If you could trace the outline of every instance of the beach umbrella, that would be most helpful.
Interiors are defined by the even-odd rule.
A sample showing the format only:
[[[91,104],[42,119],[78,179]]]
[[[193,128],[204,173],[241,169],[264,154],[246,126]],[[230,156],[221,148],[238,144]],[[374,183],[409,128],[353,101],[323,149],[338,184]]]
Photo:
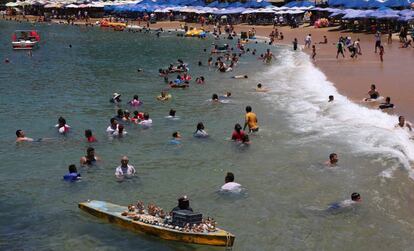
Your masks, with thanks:
[[[380,19],[390,19],[399,18],[398,11],[396,11],[386,7],[382,7],[375,11],[374,11],[368,15],[370,17]]]

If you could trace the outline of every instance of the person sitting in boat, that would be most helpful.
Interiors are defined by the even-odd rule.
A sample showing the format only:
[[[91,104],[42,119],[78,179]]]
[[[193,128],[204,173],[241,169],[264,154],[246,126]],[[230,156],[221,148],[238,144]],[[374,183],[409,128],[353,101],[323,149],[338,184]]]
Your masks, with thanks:
[[[63,180],[71,182],[73,182],[81,179],[81,175],[77,172],[77,169],[75,165],[74,164],[70,164],[68,170],[69,168],[69,173],[64,175],[63,178]]]
[[[129,162],[129,160],[127,156],[123,156],[121,159],[121,165],[116,168],[115,175],[118,180],[122,180],[125,178],[129,178],[135,175],[136,171],[134,167],[134,166],[128,164]]]
[[[369,102],[369,101],[373,101],[377,100],[380,96],[380,95],[376,88],[375,84],[372,84],[370,89],[368,93],[369,97],[369,98],[364,99],[364,101]]]
[[[178,199],[178,205],[171,210],[171,212],[173,212],[181,210],[187,210],[193,212],[193,210],[190,206],[190,202],[187,196],[185,195]]]
[[[64,134],[69,132],[70,126],[66,124],[66,120],[62,117],[59,117],[58,122],[59,123],[54,126],[58,128],[59,133]]]
[[[225,177],[225,184],[221,187],[220,191],[225,192],[240,193],[241,191],[241,185],[238,183],[234,182],[235,178],[234,179],[234,174],[231,172],[227,172],[226,176]]]
[[[96,162],[100,160],[99,157],[95,156],[95,149],[92,147],[88,147],[85,156],[81,157],[80,161],[80,165],[83,166],[92,166],[96,164]]]
[[[139,100],[138,95],[134,95],[133,99],[132,100],[128,102],[128,104],[134,107],[142,105],[142,101]]]
[[[111,103],[113,103],[117,104],[121,102],[120,95],[121,97],[121,94],[115,93],[113,93],[113,96],[110,100]]]
[[[391,98],[390,97],[386,97],[385,103],[381,103],[379,106],[379,109],[383,110],[382,109],[394,108],[394,104],[393,104],[389,101],[391,101]]]

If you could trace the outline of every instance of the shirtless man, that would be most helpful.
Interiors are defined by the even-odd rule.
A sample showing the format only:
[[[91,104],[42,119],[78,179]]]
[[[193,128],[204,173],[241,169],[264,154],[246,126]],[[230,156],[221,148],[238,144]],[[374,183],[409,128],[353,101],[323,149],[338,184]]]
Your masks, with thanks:
[[[399,116],[398,121],[399,119],[399,123],[394,127],[399,128],[405,129],[403,128],[408,128],[409,131],[412,132],[412,128],[411,124],[405,121],[405,117],[403,116]]]
[[[32,142],[35,140],[32,138],[26,137],[24,131],[20,129],[16,131],[16,135],[17,137],[16,142]]]

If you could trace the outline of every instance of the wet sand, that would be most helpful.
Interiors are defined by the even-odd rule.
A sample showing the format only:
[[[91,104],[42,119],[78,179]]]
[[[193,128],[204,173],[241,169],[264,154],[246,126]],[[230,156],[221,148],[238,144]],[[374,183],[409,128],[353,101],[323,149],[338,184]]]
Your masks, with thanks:
[[[394,33],[393,42],[389,45],[387,41],[387,35],[382,35],[382,43],[385,49],[384,62],[381,62],[378,53],[374,53],[374,34],[368,34],[337,31],[335,27],[317,29],[308,26],[304,26],[294,29],[284,26],[276,28],[284,34],[284,40],[277,40],[276,43],[291,45],[294,38],[298,39],[299,45],[303,46],[305,37],[308,33],[312,35],[312,44],[316,43],[316,50],[317,54],[314,63],[318,68],[324,72],[329,81],[333,82],[340,93],[348,97],[356,102],[362,103],[362,99],[366,97],[371,84],[376,84],[381,96],[386,97],[391,97],[391,102],[396,105],[396,109],[388,112],[406,116],[409,120],[414,121],[414,111],[412,108],[414,103],[413,86],[414,71],[411,69],[414,55],[414,48],[399,48],[400,44]],[[357,59],[352,59],[349,52],[345,52],[345,58],[340,57],[336,60],[336,43],[340,36],[351,36],[353,41],[360,37],[362,53]],[[258,36],[268,36],[273,28],[273,25],[265,26],[242,25],[235,25],[236,32],[247,31],[254,27]],[[150,25],[150,28],[176,29],[182,27],[185,23],[176,21],[172,22],[165,21]],[[324,34],[328,39],[328,44],[319,44],[323,39]],[[377,104],[373,103],[369,104],[364,104],[376,109]],[[304,52],[311,54],[311,49],[304,48]],[[195,27],[201,27],[197,24],[188,24],[188,26]],[[206,30],[212,30],[212,26],[206,26]],[[81,20],[75,24],[85,24]],[[94,23],[96,20],[92,19],[90,22]],[[28,19],[34,20],[32,16]],[[137,21],[132,23],[138,25]],[[143,22],[139,25],[146,25]],[[59,22],[57,19],[53,22]]]

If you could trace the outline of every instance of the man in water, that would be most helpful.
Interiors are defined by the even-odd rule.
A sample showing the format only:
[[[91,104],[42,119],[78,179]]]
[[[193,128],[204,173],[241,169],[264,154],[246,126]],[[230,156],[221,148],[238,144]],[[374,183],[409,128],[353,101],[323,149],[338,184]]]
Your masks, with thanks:
[[[385,103],[381,103],[379,106],[379,109],[384,110],[382,109],[394,108],[394,104],[391,103],[390,101],[391,101],[390,97],[386,97]]]
[[[331,95],[330,94],[328,102],[333,102],[334,101],[334,97],[335,96]]]
[[[403,116],[399,116],[398,121],[399,119],[399,123],[394,127],[399,128],[405,129],[403,128],[408,128],[408,129],[411,133],[412,129],[412,128],[411,124],[405,121],[405,117]]]
[[[334,210],[346,208],[350,207],[357,204],[358,203],[363,202],[359,193],[354,192],[354,193],[351,194],[351,199],[347,199],[343,201],[339,202],[332,203],[329,207],[328,210]]]
[[[116,119],[115,118],[111,118],[110,121],[110,126],[108,126],[107,130],[106,130],[109,135],[112,135],[116,130],[117,132],[118,127],[118,123]]]
[[[17,135],[16,142],[32,142],[35,140],[32,138],[26,137],[24,131],[20,129],[16,131],[16,137]]]
[[[249,129],[249,132],[258,132],[259,128],[257,123],[258,123],[257,117],[255,113],[252,112],[252,110],[251,106],[248,106],[246,107],[245,122],[243,130],[245,130],[248,125]]]
[[[338,156],[336,153],[331,153],[329,156],[329,160],[325,162],[327,163],[324,163],[328,166],[333,167],[337,165],[338,161],[339,161]]]
[[[380,48],[381,46],[381,33],[378,31],[375,35],[375,53],[377,53],[377,48]]]
[[[129,160],[127,156],[123,156],[121,159],[121,165],[116,168],[115,175],[117,179],[122,180],[125,178],[129,178],[135,175],[136,171],[134,167],[133,166],[128,164],[129,162]]]
[[[171,212],[182,210],[187,210],[193,212],[193,209],[190,207],[190,203],[188,198],[186,195],[181,197],[178,200],[178,205],[171,210]]]
[[[86,156],[81,157],[80,161],[80,165],[83,166],[91,166],[96,164],[96,162],[100,160],[96,155],[95,157],[95,149],[93,147],[89,147],[86,152]]]
[[[234,182],[234,175],[232,172],[228,172],[225,177],[225,184],[221,187],[220,191],[227,192],[240,193],[241,191],[241,185],[238,183]]]
[[[256,91],[259,92],[268,92],[269,90],[268,89],[263,87],[261,83],[259,83],[256,88]]]
[[[267,49],[266,53],[264,55],[263,63],[264,61],[266,64],[270,64],[273,58],[275,58],[271,51],[269,50],[271,49]]]

